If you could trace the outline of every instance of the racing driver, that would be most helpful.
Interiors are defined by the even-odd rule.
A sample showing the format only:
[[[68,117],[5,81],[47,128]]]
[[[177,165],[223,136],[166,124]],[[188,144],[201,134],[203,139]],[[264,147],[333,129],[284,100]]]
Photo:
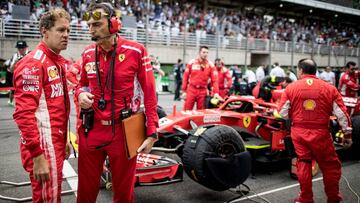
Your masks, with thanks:
[[[40,20],[39,25],[42,39],[38,46],[15,65],[14,76],[16,107],[13,117],[20,131],[21,141],[20,149],[23,166],[30,175],[32,190],[32,202],[60,202],[62,179],[62,172],[64,159],[67,158],[70,152],[70,146],[67,142],[67,125],[70,109],[70,105],[65,75],[67,60],[60,56],[60,51],[66,49],[68,43],[70,24],[69,26],[70,16],[64,9],[56,8],[43,14]]]

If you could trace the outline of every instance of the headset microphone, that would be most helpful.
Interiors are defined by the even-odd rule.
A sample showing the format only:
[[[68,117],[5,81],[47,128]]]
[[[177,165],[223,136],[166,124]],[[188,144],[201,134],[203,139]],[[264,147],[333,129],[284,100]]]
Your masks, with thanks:
[[[115,34],[111,34],[103,37],[99,37],[95,36],[91,37],[91,40],[96,42],[96,41],[107,38],[111,37],[111,36]]]

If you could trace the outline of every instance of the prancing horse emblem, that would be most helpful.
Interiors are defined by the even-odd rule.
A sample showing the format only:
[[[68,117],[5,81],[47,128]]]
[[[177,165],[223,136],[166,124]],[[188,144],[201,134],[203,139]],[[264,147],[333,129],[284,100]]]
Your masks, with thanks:
[[[119,54],[119,60],[120,62],[124,61],[125,57],[125,55],[123,54]]]

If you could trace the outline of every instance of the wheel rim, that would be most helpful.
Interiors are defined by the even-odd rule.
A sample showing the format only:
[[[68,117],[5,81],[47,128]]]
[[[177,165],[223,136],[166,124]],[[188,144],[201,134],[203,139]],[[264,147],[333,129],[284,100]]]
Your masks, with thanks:
[[[235,154],[236,153],[237,153],[236,147],[231,143],[225,143],[221,145],[217,150],[217,154],[222,158],[227,158]]]

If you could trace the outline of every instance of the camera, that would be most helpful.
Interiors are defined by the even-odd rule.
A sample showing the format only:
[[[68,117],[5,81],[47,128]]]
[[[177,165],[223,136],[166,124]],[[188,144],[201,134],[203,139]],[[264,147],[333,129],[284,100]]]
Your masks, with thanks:
[[[106,102],[102,97],[98,102],[98,107],[102,112],[106,107]]]

